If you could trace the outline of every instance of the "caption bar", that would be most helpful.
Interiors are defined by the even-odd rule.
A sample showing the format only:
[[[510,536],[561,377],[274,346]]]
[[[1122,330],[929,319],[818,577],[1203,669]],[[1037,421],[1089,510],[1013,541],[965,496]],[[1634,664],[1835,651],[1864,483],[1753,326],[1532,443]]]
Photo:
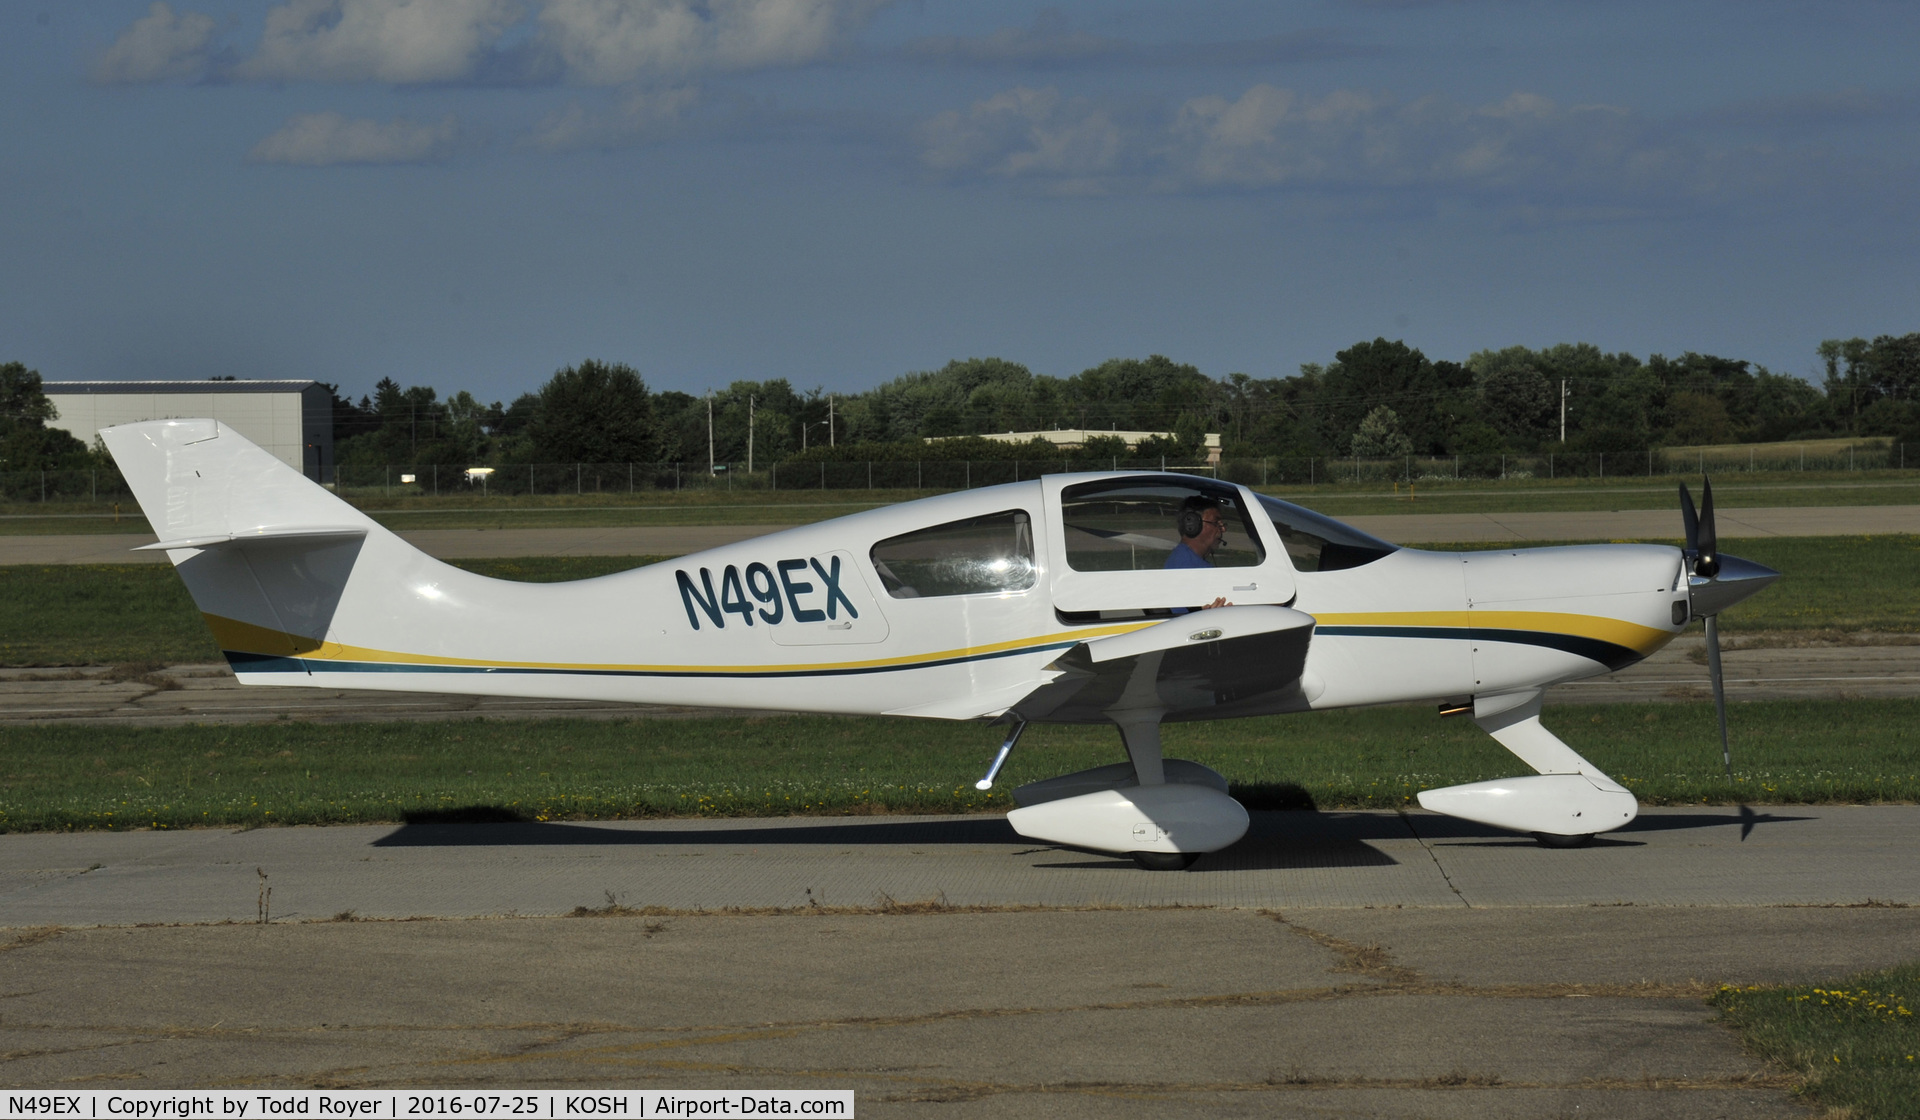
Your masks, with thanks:
[[[840,1120],[855,1117],[853,1090],[746,1090],[444,1091],[292,1090],[270,1091],[95,1091],[55,1093],[9,1092],[4,1097],[6,1120],[44,1120],[48,1117],[127,1120],[274,1120],[278,1118],[343,1118],[347,1120],[399,1120],[454,1117],[601,1118],[818,1117]]]

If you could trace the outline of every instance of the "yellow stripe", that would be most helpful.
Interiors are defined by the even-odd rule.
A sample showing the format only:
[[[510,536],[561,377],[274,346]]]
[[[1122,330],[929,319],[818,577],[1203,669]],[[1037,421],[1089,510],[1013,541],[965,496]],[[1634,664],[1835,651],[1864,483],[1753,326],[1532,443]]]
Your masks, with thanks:
[[[539,669],[581,671],[752,673],[896,667],[1040,647],[1066,640],[1080,641],[1138,630],[1160,620],[1067,631],[979,646],[912,655],[856,661],[782,664],[680,665],[620,665],[452,658],[352,646],[329,641],[321,643],[212,614],[203,614],[223,650],[284,656],[299,655],[310,661],[364,661],[461,667]]]
[[[1663,647],[1674,635],[1669,631],[1609,617],[1550,612],[1461,610],[1429,612],[1382,612],[1315,615],[1319,625],[1506,629],[1565,634],[1604,641],[1646,654]]]
[[[276,656],[298,656],[320,648],[322,643],[313,639],[212,614],[202,612],[221,650],[266,654]]]

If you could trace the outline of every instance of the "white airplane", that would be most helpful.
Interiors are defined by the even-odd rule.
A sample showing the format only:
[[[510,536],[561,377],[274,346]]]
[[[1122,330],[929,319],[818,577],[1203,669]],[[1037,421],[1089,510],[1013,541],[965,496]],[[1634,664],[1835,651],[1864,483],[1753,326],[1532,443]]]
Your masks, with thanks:
[[[1161,754],[1161,723],[1424,701],[1470,717],[1537,773],[1421,792],[1424,808],[1572,846],[1635,819],[1635,797],[1540,724],[1543,688],[1629,666],[1668,643],[1696,616],[1707,619],[1713,680],[1726,733],[1714,616],[1777,579],[1777,572],[1715,551],[1710,488],[1699,519],[1681,487],[1689,548],[1631,544],[1440,553],[1399,547],[1302,508],[1230,483],[1174,473],[1061,474],[923,499],[776,533],[614,575],[568,583],[528,584],[481,577],[433,559],[229,428],[202,418],[107,427],[103,438],[165,549],[242,683],[479,694],[1003,722],[1011,729],[979,788],[989,788],[1028,722],[1115,724],[1129,761],[1019,786],[1009,821],[1026,838],[1131,857],[1144,868],[1177,869],[1239,840],[1250,821],[1219,772]],[[1166,567],[1194,506],[1216,510],[1227,535],[1208,566]]]

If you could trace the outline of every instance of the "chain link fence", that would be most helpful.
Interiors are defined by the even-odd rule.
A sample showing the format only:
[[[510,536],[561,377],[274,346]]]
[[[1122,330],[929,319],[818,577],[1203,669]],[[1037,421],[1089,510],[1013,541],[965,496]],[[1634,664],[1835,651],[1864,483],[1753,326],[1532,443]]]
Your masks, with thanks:
[[[849,461],[800,460],[764,465],[685,463],[651,464],[526,464],[491,467],[454,464],[341,465],[324,483],[348,500],[413,496],[450,497],[591,496],[675,490],[958,490],[1033,479],[1044,474],[1104,470],[1169,470],[1210,476],[1257,487],[1513,480],[1593,480],[1679,475],[1805,472],[1895,472],[1920,468],[1920,445],[1863,442],[1836,446],[1828,442],[1803,448],[1658,450],[1625,454],[1407,456],[1394,459],[1311,457],[1231,458],[1213,466],[1161,459],[1064,457],[1044,459]],[[117,469],[0,472],[0,496],[10,503],[132,503],[133,497]]]

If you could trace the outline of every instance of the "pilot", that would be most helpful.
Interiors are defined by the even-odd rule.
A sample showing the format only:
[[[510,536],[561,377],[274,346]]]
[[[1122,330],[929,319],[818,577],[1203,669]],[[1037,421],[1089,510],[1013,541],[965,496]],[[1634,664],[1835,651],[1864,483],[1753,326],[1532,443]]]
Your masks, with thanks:
[[[1177,530],[1181,539],[1174,547],[1164,565],[1165,569],[1213,568],[1211,554],[1224,543],[1226,535],[1219,503],[1212,498],[1195,494],[1184,500],[1177,515]],[[1205,609],[1230,605],[1222,596],[1200,608]],[[1174,614],[1189,613],[1187,608],[1174,608]]]

